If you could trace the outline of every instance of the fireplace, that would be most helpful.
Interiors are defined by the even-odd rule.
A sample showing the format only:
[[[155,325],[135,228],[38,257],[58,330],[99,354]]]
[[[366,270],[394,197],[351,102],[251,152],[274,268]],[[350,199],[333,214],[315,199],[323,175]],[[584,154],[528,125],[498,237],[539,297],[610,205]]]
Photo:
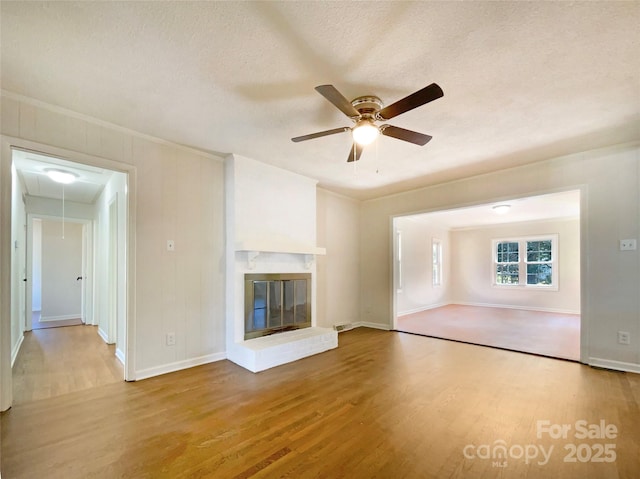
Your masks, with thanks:
[[[272,274],[245,274],[245,303],[244,310],[245,318],[244,339],[247,340],[282,332],[311,327],[311,274],[298,273]]]

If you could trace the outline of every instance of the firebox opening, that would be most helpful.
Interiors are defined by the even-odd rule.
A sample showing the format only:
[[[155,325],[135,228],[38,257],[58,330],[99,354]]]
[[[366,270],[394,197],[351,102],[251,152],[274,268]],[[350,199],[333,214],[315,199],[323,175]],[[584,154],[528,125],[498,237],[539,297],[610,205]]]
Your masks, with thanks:
[[[284,274],[245,274],[245,324],[244,339],[246,340],[277,333],[304,328],[311,327],[311,274],[297,273],[288,273]]]

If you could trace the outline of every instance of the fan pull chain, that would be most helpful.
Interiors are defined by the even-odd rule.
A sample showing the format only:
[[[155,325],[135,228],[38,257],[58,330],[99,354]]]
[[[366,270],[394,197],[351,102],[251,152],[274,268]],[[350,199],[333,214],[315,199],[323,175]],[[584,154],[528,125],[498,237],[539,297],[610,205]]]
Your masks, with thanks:
[[[353,165],[354,175],[357,175],[357,170],[356,151],[356,143],[354,140],[353,145],[353,160],[354,158]]]

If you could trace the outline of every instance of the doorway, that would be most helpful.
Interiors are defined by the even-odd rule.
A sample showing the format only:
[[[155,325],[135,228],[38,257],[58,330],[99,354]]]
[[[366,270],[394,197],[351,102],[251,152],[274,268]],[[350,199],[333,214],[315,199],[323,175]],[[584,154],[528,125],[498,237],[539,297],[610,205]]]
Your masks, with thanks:
[[[581,190],[572,190],[521,198],[515,198],[474,206],[393,218],[394,257],[393,280],[393,328],[398,331],[578,361],[581,357],[580,342],[582,324],[581,309],[581,221],[580,216]]]
[[[24,331],[87,324],[86,297],[92,295],[92,282],[88,281],[86,270],[90,252],[86,252],[86,246],[90,245],[86,238],[91,222],[87,220],[71,221],[48,217],[28,214],[27,235],[27,270],[31,273],[27,282],[27,304]]]
[[[105,343],[112,343],[113,354],[122,364],[121,375],[124,380],[133,377],[133,365],[127,355],[133,349],[128,344],[129,313],[128,296],[130,271],[127,252],[130,225],[129,182],[134,170],[132,166],[22,141],[14,145],[3,139],[3,158],[11,157],[9,172],[4,161],[2,176],[4,185],[8,176],[11,180],[11,197],[10,207],[3,206],[3,214],[10,209],[12,235],[10,289],[10,318],[3,317],[2,330],[8,332],[9,340],[2,343],[2,355],[5,359],[9,350],[11,365],[2,367],[2,411],[11,405],[11,369],[24,341],[25,333],[33,329],[32,311],[40,306],[43,322],[67,321],[79,317],[81,324],[95,325]],[[59,270],[67,266],[66,278],[73,268],[74,272],[67,285],[57,284],[60,290],[54,296],[73,292],[73,300],[67,297],[62,306],[49,303],[51,314],[47,313],[47,291],[32,287],[39,281],[43,284],[46,266],[33,268],[33,230],[38,230],[46,235],[47,228],[57,228],[61,240],[77,253],[77,264],[71,266],[59,257],[54,259]],[[56,184],[49,181],[48,172],[63,170],[76,178],[75,184]],[[21,235],[24,230],[24,241],[13,242],[13,238]],[[3,249],[3,258],[7,258],[9,251]],[[20,258],[24,258],[25,267],[20,265]],[[115,259],[102,262],[102,257]],[[40,257],[47,261],[46,253]]]

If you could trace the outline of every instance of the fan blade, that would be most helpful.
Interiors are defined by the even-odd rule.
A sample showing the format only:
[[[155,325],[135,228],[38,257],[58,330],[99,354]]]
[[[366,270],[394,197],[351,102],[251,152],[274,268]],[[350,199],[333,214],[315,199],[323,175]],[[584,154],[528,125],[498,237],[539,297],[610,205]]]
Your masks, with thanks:
[[[340,133],[352,130],[348,127],[341,127],[343,128],[338,128],[315,133],[298,137],[292,138],[292,142],[299,142],[311,139],[317,138],[334,134]]]
[[[437,84],[434,83],[388,106],[377,112],[376,117],[379,120],[387,120],[437,99],[443,96],[443,91]]]
[[[352,162],[357,161],[359,160],[363,150],[363,146],[355,142],[354,143],[354,147],[351,148],[347,162]]]
[[[322,85],[314,88],[317,91],[347,116],[351,118],[357,118],[361,115],[346,98],[332,85]]]
[[[380,131],[382,135],[391,137],[413,143],[419,145],[423,146],[432,139],[432,136],[427,135],[413,131],[389,125],[380,125]]]

